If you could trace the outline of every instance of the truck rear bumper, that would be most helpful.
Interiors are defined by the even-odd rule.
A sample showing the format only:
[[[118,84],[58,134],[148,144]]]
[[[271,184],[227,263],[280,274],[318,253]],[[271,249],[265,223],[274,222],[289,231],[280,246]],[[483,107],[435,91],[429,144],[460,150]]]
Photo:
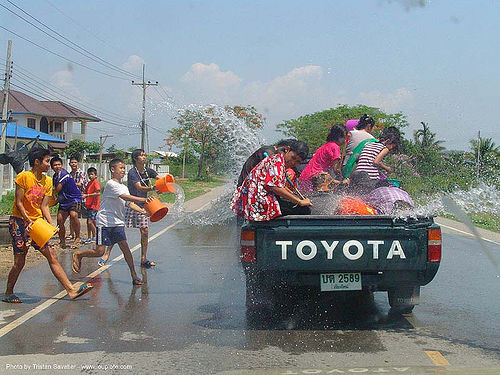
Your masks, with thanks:
[[[362,290],[367,291],[386,291],[394,288],[418,286],[423,286],[430,282],[434,277],[439,267],[439,263],[430,263],[426,271],[385,271],[381,272],[350,270],[331,271],[333,272],[361,272],[361,280]],[[244,270],[247,277],[256,277],[262,284],[271,288],[275,287],[282,288],[298,288],[303,287],[314,290],[320,291],[320,275],[326,272],[308,272],[286,271],[263,271],[258,269],[255,264],[243,264]]]

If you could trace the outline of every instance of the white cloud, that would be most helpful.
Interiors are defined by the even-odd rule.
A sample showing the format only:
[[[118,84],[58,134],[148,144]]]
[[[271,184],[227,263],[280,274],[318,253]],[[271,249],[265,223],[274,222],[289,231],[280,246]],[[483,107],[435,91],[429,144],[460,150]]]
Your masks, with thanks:
[[[224,104],[230,103],[240,92],[240,83],[243,80],[231,71],[222,71],[218,65],[213,63],[207,65],[202,63],[196,63],[191,66],[190,70],[183,75],[180,79],[183,89],[186,93],[186,98],[193,98],[195,102],[206,102]]]
[[[387,112],[397,112],[413,107],[413,95],[408,89],[404,88],[398,88],[395,92],[389,93],[383,93],[377,90],[375,90],[368,92],[362,92],[358,95],[362,104],[379,108]]]
[[[122,69],[126,70],[134,74],[141,75],[142,73],[142,66],[145,62],[145,60],[141,57],[137,55],[130,55],[126,61],[121,65]]]
[[[51,80],[50,78],[52,84],[75,96],[80,96],[79,89],[74,86],[72,69],[68,68],[67,70],[63,70],[59,71],[52,75]]]

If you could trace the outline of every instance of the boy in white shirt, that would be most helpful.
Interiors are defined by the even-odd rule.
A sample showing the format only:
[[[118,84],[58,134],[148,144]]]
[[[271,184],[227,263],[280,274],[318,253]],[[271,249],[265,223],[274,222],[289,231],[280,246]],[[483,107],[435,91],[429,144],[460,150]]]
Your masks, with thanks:
[[[72,268],[74,272],[79,273],[81,265],[81,259],[84,257],[100,257],[104,254],[106,246],[111,246],[117,243],[122,251],[125,259],[129,267],[134,285],[141,285],[145,283],[139,278],[138,278],[134,268],[133,259],[125,234],[125,207],[127,206],[136,211],[145,214],[145,210],[134,203],[146,203],[149,198],[137,197],[130,194],[127,186],[121,183],[121,181],[125,175],[125,165],[122,159],[113,159],[109,165],[112,177],[106,184],[104,188],[99,210],[97,214],[96,227],[96,248],[79,251],[74,252],[72,258]]]

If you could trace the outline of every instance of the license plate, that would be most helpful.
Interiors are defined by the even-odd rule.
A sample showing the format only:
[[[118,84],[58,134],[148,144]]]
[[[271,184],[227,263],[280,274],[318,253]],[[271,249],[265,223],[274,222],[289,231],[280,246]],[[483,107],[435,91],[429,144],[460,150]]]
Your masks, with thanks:
[[[327,274],[320,274],[320,291],[339,291],[360,290],[362,289],[361,278],[361,273],[331,273]]]

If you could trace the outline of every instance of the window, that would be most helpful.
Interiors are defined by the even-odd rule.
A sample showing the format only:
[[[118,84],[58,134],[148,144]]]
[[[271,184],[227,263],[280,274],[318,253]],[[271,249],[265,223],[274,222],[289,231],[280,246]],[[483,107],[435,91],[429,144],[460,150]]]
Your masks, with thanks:
[[[36,127],[36,119],[32,118],[28,118],[27,121],[27,126],[32,129],[35,129]]]
[[[60,122],[54,122],[54,132],[62,132],[62,123]]]

